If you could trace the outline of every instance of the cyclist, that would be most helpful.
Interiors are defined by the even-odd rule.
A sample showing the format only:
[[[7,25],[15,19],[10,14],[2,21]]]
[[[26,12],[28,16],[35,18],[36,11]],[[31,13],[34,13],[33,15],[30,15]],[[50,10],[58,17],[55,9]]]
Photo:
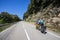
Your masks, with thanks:
[[[37,21],[39,23],[37,24],[41,26],[41,32],[44,33],[45,33],[46,27],[45,25],[44,27],[44,22],[42,18]]]

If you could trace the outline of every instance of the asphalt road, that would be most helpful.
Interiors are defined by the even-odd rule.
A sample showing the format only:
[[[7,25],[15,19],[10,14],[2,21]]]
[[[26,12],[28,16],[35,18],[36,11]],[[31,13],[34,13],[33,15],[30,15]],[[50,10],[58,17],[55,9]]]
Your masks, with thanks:
[[[60,36],[55,34],[55,33],[49,31],[48,30],[46,34],[42,34],[42,33],[34,28],[34,24],[33,26],[32,24],[31,24],[23,21],[19,22],[13,25],[9,28],[5,30],[0,33],[0,40],[60,40]]]

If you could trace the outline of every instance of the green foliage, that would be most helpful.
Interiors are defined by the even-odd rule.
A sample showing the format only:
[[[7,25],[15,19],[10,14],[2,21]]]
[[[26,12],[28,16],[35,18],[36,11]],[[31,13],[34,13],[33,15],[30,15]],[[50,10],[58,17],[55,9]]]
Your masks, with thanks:
[[[29,3],[28,8],[26,12],[23,17],[23,19],[29,18],[27,17],[30,16],[30,15],[35,13],[36,15],[36,12],[40,11],[40,10],[45,8],[53,2],[55,0],[30,0],[30,5]]]
[[[54,0],[55,2],[54,1],[53,6],[60,7],[60,0]]]
[[[4,23],[4,19],[0,19],[0,23]]]
[[[51,3],[52,5],[52,7],[60,7],[60,0],[30,0],[30,4],[28,6],[26,13],[24,15],[23,19],[29,18],[27,17],[30,16],[30,15],[35,13],[35,15],[38,11],[42,11],[45,7],[46,9]]]
[[[21,19],[18,19],[20,18],[16,15],[12,15],[13,22],[14,20],[17,21],[21,21]]]
[[[12,15],[7,12],[1,12],[0,17],[0,23],[9,23],[14,22],[22,20],[20,19],[19,18],[17,15]]]

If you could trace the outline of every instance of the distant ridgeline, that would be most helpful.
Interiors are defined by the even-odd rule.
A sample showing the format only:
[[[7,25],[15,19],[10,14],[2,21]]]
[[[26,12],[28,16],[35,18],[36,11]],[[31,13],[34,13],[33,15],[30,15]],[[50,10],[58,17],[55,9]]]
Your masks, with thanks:
[[[1,12],[0,15],[0,23],[10,23],[20,21],[21,19],[16,15],[9,14],[8,12]]]

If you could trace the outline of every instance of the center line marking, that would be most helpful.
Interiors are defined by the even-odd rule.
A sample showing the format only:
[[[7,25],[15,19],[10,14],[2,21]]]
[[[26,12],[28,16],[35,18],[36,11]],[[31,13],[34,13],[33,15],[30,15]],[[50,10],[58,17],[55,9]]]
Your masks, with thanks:
[[[30,40],[30,36],[29,38],[26,28],[25,30],[23,23],[22,26],[23,24],[23,28],[27,37],[28,40]]]

